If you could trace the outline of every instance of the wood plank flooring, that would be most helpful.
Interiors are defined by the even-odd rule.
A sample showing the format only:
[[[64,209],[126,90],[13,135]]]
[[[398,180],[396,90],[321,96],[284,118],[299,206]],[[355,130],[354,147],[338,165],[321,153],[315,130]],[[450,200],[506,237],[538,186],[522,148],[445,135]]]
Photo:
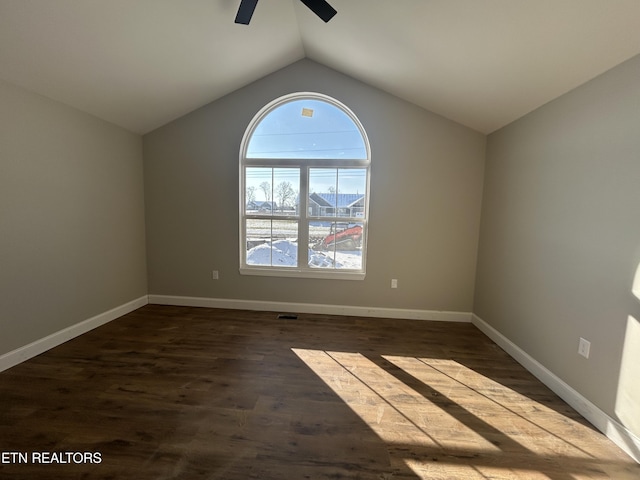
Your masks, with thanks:
[[[223,479],[227,480],[362,479],[388,480],[443,479],[640,479],[640,467],[470,324],[392,320],[300,314],[296,320],[278,319],[274,312],[255,312],[149,305],[0,374],[0,479]],[[39,452],[54,452],[69,463],[56,462]]]

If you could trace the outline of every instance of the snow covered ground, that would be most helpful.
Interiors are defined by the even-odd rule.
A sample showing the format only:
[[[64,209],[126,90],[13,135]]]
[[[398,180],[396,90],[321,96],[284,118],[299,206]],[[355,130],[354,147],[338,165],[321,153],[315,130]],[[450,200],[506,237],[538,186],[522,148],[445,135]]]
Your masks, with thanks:
[[[279,240],[268,243],[261,244],[247,251],[247,264],[252,265],[269,265],[285,267],[297,267],[297,254],[298,246],[297,242],[289,240]],[[361,251],[316,251],[309,249],[309,266],[321,268],[333,268],[360,269],[362,266],[362,260]]]

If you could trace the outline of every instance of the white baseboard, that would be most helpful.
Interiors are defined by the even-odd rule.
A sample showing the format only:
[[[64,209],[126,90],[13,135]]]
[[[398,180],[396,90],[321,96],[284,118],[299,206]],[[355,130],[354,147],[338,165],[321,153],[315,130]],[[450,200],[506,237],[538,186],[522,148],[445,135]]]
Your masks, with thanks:
[[[456,322],[471,322],[471,312],[432,311],[428,310],[385,308],[354,306],[280,302],[214,298],[159,295],[149,295],[149,304],[235,309],[262,311],[271,311],[287,313],[307,313],[367,317],[441,321]]]
[[[36,356],[67,341],[135,310],[149,303],[146,295],[88,319],[59,331],[19,348],[0,356],[0,371],[6,370],[18,364]]]
[[[640,464],[640,439],[625,427],[605,413],[528,354],[514,343],[476,315],[472,314],[471,322],[519,363],[579,413],[636,461]]]

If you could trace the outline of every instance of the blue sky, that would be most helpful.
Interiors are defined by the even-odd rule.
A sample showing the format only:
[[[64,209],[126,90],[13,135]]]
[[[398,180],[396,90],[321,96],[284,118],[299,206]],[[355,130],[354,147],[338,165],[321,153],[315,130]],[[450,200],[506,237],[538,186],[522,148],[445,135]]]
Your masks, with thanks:
[[[367,159],[367,153],[361,133],[351,118],[336,106],[323,101],[308,99],[310,100],[297,100],[286,103],[269,112],[255,128],[247,149],[247,158],[326,158]]]

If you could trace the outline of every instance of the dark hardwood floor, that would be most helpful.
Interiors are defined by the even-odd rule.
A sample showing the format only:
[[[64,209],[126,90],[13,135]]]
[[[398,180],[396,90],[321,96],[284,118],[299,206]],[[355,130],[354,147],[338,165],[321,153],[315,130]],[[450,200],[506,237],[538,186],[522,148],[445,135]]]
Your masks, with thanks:
[[[393,480],[438,479],[640,479],[640,467],[471,324],[392,320],[300,314],[298,319],[277,319],[275,313],[158,306],[149,305],[0,374],[0,479],[226,479],[231,480],[358,479]]]

